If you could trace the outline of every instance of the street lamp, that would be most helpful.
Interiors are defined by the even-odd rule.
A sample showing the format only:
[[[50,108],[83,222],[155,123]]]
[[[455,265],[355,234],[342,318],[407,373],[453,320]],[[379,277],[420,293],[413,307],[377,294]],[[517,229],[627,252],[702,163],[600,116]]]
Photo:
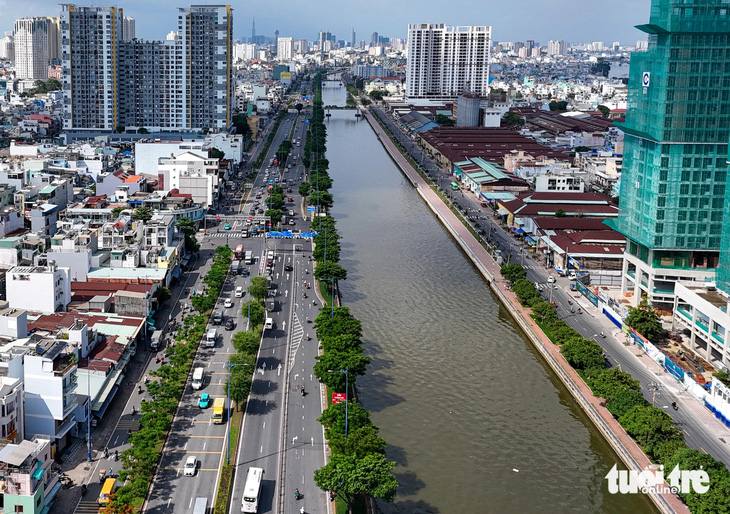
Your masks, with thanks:
[[[335,373],[339,372],[345,374],[346,378],[346,392],[345,390],[346,397],[345,402],[346,400],[346,411],[345,430],[346,440],[348,433],[348,408],[349,378],[349,373],[347,369],[333,370],[329,369],[328,372]]]
[[[92,461],[91,452],[91,440],[90,436],[91,420],[91,408],[92,406],[90,392],[90,376],[91,370],[90,365],[94,362],[104,362],[108,364],[110,363],[102,359],[88,359],[87,368],[87,391],[88,403],[87,426],[87,461],[90,462]]]
[[[226,465],[230,464],[229,463],[230,451],[230,431],[231,407],[230,388],[232,373],[232,368],[236,366],[247,366],[250,364],[244,363],[226,363],[225,366],[229,371],[228,384],[228,398],[227,421],[227,444],[226,461]]]

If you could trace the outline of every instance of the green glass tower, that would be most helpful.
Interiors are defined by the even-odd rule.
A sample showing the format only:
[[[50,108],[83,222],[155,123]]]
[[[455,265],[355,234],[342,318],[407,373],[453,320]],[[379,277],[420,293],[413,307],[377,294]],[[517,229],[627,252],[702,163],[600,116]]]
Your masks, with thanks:
[[[723,222],[724,217],[730,131],[730,3],[726,0],[652,0],[650,23],[636,27],[650,35],[648,51],[632,54],[628,88],[629,92],[626,122],[618,125],[625,133],[624,157],[620,198],[620,212],[614,227],[627,237],[623,276],[623,291],[637,302],[645,294],[657,307],[670,306],[673,300],[673,282],[677,280],[711,281],[718,264]]]

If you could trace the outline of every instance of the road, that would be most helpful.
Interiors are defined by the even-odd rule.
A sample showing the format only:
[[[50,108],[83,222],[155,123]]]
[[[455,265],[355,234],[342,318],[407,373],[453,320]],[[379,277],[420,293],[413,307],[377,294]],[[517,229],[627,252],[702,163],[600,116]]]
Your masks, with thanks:
[[[466,211],[470,223],[477,231],[484,230],[488,244],[494,245],[503,252],[504,259],[523,264],[527,272],[527,279],[543,286],[543,297],[558,304],[558,314],[584,337],[595,340],[604,350],[608,361],[640,381],[645,398],[665,410],[683,432],[688,446],[708,453],[728,466],[730,462],[730,449],[725,441],[729,433],[715,420],[711,420],[708,411],[695,399],[676,385],[676,381],[665,373],[661,373],[653,366],[636,357],[635,348],[624,346],[624,337],[616,326],[579,294],[570,292],[570,280],[547,270],[539,259],[531,259],[527,247],[520,241],[502,229],[489,207],[485,208],[474,195],[460,191],[452,191],[450,186],[453,176],[441,170],[429,159],[425,152],[406,135],[383,109],[373,106],[384,123],[417,162],[423,162],[421,169],[436,180],[454,204]],[[556,280],[554,286],[546,282],[550,275]],[[671,408],[672,401],[680,405],[677,411]],[[576,306],[581,306],[582,314],[578,314]],[[600,337],[601,332],[607,337]]]

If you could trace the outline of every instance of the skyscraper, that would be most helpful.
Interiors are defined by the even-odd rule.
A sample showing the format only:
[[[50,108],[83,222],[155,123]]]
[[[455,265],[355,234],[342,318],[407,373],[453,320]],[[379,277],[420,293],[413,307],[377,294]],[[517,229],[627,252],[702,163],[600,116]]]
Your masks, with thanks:
[[[15,31],[14,41],[15,45],[15,66],[16,76],[21,79],[47,80],[49,59],[48,55],[49,35],[49,20],[45,18],[24,18],[15,21],[14,27]]]
[[[256,42],[256,35],[255,22],[255,18],[253,18],[252,24],[252,28],[251,39],[250,43],[255,44]]]
[[[485,97],[489,91],[489,63],[491,43],[491,26],[465,26],[455,27],[442,24],[408,24],[408,56],[406,76],[406,98],[411,99],[426,99],[439,101],[455,99],[459,93],[468,91]]]
[[[79,128],[113,130],[118,124],[118,105],[117,60],[122,31],[122,10],[115,7],[79,6],[72,4],[62,4],[61,26],[62,38],[62,54],[64,97],[64,129]]]
[[[230,126],[233,89],[232,66],[232,12],[229,5],[192,6],[178,9],[178,30],[162,41],[123,40],[123,11],[114,7],[80,7],[64,3],[62,17],[65,109],[64,128],[112,130],[117,127],[177,130],[225,129]]]
[[[354,27],[351,27],[351,38],[350,43],[351,41],[351,47],[353,47],[353,49],[356,45],[356,33]]]
[[[126,41],[130,41],[136,38],[136,23],[134,18],[128,16],[124,16],[122,26],[122,40]]]
[[[670,309],[674,294],[674,281],[702,281],[713,278],[718,264],[722,229],[730,224],[726,206],[728,141],[730,134],[730,63],[726,54],[730,45],[730,20],[728,11],[715,0],[695,0],[691,7],[678,0],[653,0],[649,24],[636,27],[649,34],[648,51],[632,54],[629,77],[629,92],[626,122],[618,126],[625,132],[624,155],[619,215],[615,226],[627,239],[622,276],[622,289],[637,304],[644,295],[656,306]]]
[[[292,59],[294,52],[293,37],[279,37],[277,47],[277,60],[288,60]]]

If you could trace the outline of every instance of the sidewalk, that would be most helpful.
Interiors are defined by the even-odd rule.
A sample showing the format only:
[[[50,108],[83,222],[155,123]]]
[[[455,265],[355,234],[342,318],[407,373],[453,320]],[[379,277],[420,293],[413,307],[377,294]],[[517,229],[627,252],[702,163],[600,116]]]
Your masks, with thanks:
[[[368,110],[364,110],[365,117],[378,135],[381,142],[405,174],[418,189],[419,193],[439,219],[443,222],[491,285],[493,290],[512,313],[517,322],[521,324],[525,332],[568,388],[576,399],[629,468],[639,471],[651,465],[651,462],[600,401],[594,397],[591,390],[563,357],[558,346],[552,343],[544,334],[531,317],[529,311],[522,306],[514,293],[499,287],[498,283],[504,280],[500,275],[494,259],[436,194],[429,185],[410,165]],[[689,513],[689,510],[677,495],[665,494],[660,496],[657,506],[662,510],[670,509],[678,513]]]
[[[115,450],[121,452],[128,447],[126,440],[126,430],[138,426],[140,401],[146,397],[146,392],[141,396],[135,391],[144,376],[161,365],[154,362],[153,354],[148,349],[146,340],[138,345],[137,351],[126,368],[125,379],[121,384],[105,415],[91,431],[91,462],[87,461],[88,454],[85,431],[77,441],[82,442],[71,459],[62,463],[60,469],[72,479],[74,487],[60,490],[53,502],[53,512],[74,512],[81,501],[95,504],[98,496],[98,482],[96,474],[101,469],[120,471],[122,467],[121,461],[115,461],[111,458]],[[180,307],[185,301],[183,292],[191,278],[196,280],[202,275],[201,270],[193,269],[185,274],[180,281],[171,288],[172,297],[166,301],[158,311],[157,318],[160,332],[167,333],[169,316],[179,317]],[[80,488],[81,483],[89,486],[86,494],[82,499]],[[106,446],[110,451],[110,458],[104,458],[102,452]],[[134,415],[130,412],[133,404],[138,412]],[[197,258],[196,265],[201,261]]]

